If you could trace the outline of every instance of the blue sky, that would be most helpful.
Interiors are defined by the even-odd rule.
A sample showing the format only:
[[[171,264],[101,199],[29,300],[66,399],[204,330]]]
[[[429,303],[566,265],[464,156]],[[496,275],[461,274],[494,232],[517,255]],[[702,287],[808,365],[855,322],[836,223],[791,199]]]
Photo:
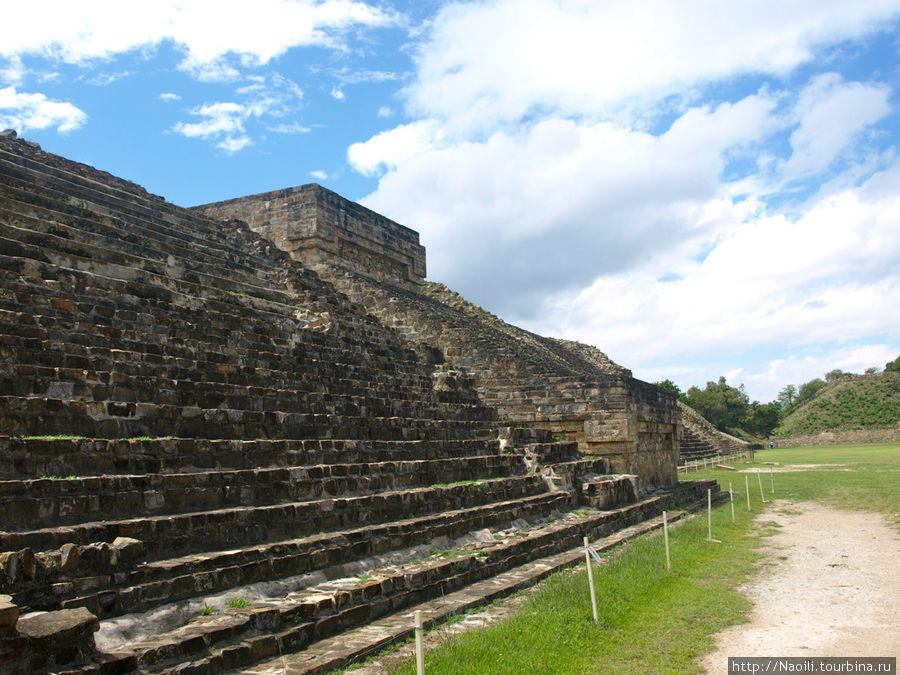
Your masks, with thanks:
[[[593,343],[644,380],[672,379],[684,388],[723,376],[733,385],[744,383],[752,399],[771,401],[786,383],[801,384],[835,367],[858,372],[900,356],[900,1],[623,2],[526,0],[479,2],[370,2],[343,0],[56,2],[31,0],[0,25],[0,123],[49,150],[134,181],[175,203],[187,206],[311,182],[319,183],[419,231],[428,252],[429,275],[509,321],[540,333]]]

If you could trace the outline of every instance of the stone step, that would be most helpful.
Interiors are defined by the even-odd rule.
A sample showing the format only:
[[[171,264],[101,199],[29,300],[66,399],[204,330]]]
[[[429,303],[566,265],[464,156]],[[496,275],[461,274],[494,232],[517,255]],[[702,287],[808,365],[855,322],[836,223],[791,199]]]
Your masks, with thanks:
[[[623,504],[633,503],[639,500],[641,492],[640,479],[635,475],[603,475],[587,479],[582,485],[581,492],[582,498],[586,503],[594,508],[603,510],[617,507]]]
[[[186,248],[183,241],[166,237],[153,238],[145,231],[131,227],[124,231],[122,227],[97,218],[89,223],[75,222],[72,216],[19,201],[9,195],[9,185],[0,189],[0,217],[10,226],[6,237],[26,243],[46,243],[63,252],[71,247],[78,251],[95,249],[101,252],[97,259],[111,261],[133,259],[150,269],[192,280],[192,273],[220,276],[224,268],[242,283],[276,288],[275,275],[269,266],[253,266],[254,259],[248,256],[246,261],[229,262],[215,255],[211,249]]]
[[[89,402],[56,398],[0,396],[0,434],[20,436],[80,436],[105,439],[176,436],[194,438],[240,439],[245,438],[340,438],[366,440],[448,440],[485,437],[495,434],[491,420],[427,419],[400,416],[374,417],[355,415],[323,415],[294,412],[191,408],[147,402],[131,402],[109,401]]]
[[[250,275],[273,279],[280,275],[273,262],[284,256],[277,254],[271,260],[266,256],[241,255],[232,249],[238,244],[245,244],[247,249],[260,248],[268,253],[268,247],[263,243],[252,240],[256,236],[236,225],[231,235],[234,241],[221,240],[217,242],[193,237],[180,237],[157,220],[144,220],[99,208],[95,205],[61,195],[46,197],[25,192],[4,177],[5,181],[0,186],[0,208],[7,214],[11,224],[27,229],[36,222],[45,221],[56,233],[69,234],[60,225],[71,226],[74,241],[88,240],[84,232],[105,238],[104,248],[142,254],[150,258],[162,256],[165,261],[171,256],[175,262],[193,260],[206,265],[216,265],[225,269],[234,269]]]
[[[283,412],[303,412],[315,414],[384,417],[398,416],[476,420],[490,419],[491,415],[484,406],[470,404],[463,398],[454,401],[440,400],[437,396],[421,399],[421,391],[383,387],[361,381],[358,386],[346,386],[351,393],[334,394],[313,390],[310,382],[270,382],[254,370],[247,373],[247,383],[236,384],[226,381],[191,381],[172,377],[167,373],[148,376],[135,374],[115,363],[116,371],[64,368],[46,368],[25,376],[29,369],[12,366],[9,379],[0,376],[0,381],[10,393],[20,397],[45,397],[94,402],[113,400],[121,402],[157,402],[187,407],[250,410],[275,410]],[[148,366],[147,370],[163,370]]]
[[[511,533],[498,540],[472,546],[467,555],[370,570],[371,578],[361,582],[350,579],[319,585],[303,592],[261,602],[244,610],[225,614],[244,613],[248,620],[244,627],[265,625],[266,638],[243,628],[210,646],[214,639],[195,639],[217,629],[217,622],[210,622],[211,631],[204,630],[205,618],[192,621],[184,627],[135,644],[134,653],[149,672],[177,672],[168,668],[209,668],[213,671],[230,670],[258,662],[260,654],[270,650],[272,657],[295,652],[298,661],[318,652],[311,644],[430,599],[442,597],[540,559],[579,547],[571,557],[583,560],[582,537],[588,535],[595,539],[654,517],[675,503],[671,495],[600,514],[587,512],[571,513],[550,523]]]
[[[365,515],[360,522],[348,523],[349,528],[304,535],[298,534],[289,539],[272,539],[252,545],[213,549],[155,560],[146,560],[146,548],[140,552],[139,562],[121,553],[128,546],[140,548],[132,539],[115,539],[110,544],[63,545],[60,552],[64,557],[38,553],[33,580],[19,579],[13,593],[19,606],[34,609],[86,607],[97,616],[106,617],[147,610],[168,603],[216,593],[261,582],[283,580],[341,566],[353,561],[383,555],[441,537],[460,537],[471,531],[500,526],[521,518],[541,518],[554,511],[565,510],[571,502],[565,495],[542,492],[501,501],[497,500],[380,523],[367,523]],[[195,546],[221,544],[227,533],[195,542]],[[44,561],[58,558],[61,563],[47,567]]]
[[[102,519],[118,519],[140,515],[153,515],[222,508],[230,506],[267,505],[284,502],[365,495],[386,491],[481,479],[522,475],[526,470],[520,458],[512,455],[488,455],[440,460],[417,460],[347,464],[329,464],[235,471],[197,471],[189,473],[104,475],[86,477],[0,481],[0,511],[4,512],[3,529],[12,532],[33,528],[57,526]]]
[[[181,438],[99,439],[87,438],[12,438],[0,436],[0,475],[33,478],[44,476],[94,476],[102,474],[122,474],[197,471],[207,469],[234,470],[305,465],[392,462],[419,460],[439,460],[498,454],[499,442],[493,439],[470,439],[439,441],[368,441],[339,439],[285,440],[220,440]]]
[[[547,486],[552,490],[573,492],[581,498],[583,490],[583,481],[585,476],[591,477],[608,474],[610,469],[609,459],[603,458],[584,459],[541,465],[530,462],[526,456],[525,465],[528,469],[539,473]]]
[[[285,350],[306,357],[319,352],[329,360],[345,361],[349,358],[377,359],[373,365],[390,358],[402,372],[416,372],[423,378],[425,373],[415,354],[393,341],[393,336],[384,329],[368,335],[353,327],[351,340],[339,330],[334,333],[306,327],[305,311],[289,312],[284,308],[275,313],[261,312],[259,308],[245,306],[240,296],[227,296],[228,303],[205,298],[198,304],[197,299],[171,298],[179,303],[157,299],[151,313],[144,302],[130,292],[150,293],[148,287],[132,288],[126,283],[80,272],[72,272],[68,278],[80,277],[84,285],[69,290],[45,281],[41,284],[22,282],[8,286],[13,291],[0,298],[0,309],[21,321],[42,324],[41,330],[52,330],[55,322],[62,327],[77,321],[78,339],[88,345],[103,338],[137,342],[146,345],[152,335],[157,343],[172,335],[174,349],[182,349],[181,354],[187,356],[187,349],[198,349],[208,344],[227,346],[228,353],[220,359],[250,354],[252,349],[282,357]],[[19,322],[6,325],[9,330],[25,330]],[[38,330],[32,324],[29,335]],[[102,282],[100,289],[90,285]]]
[[[120,217],[126,216],[160,224],[166,222],[169,234],[207,247],[212,240],[226,249],[233,247],[231,253],[236,257],[242,257],[244,252],[232,244],[228,237],[223,234],[221,225],[150,195],[129,190],[124,193],[113,186],[104,175],[102,182],[87,180],[71,171],[75,164],[64,160],[60,163],[66,168],[51,167],[48,163],[52,156],[43,153],[38,159],[27,158],[21,154],[8,152],[5,147],[0,146],[0,169],[8,182],[17,177],[36,191],[49,195],[57,195],[56,202],[61,204],[74,203],[79,207],[102,213],[101,209]]]
[[[363,522],[387,522],[396,513],[432,513],[461,508],[466,504],[475,505],[544,493],[546,488],[536,476],[517,476],[480,482],[475,484],[411,488],[333,499],[314,499],[265,505],[234,506],[216,509],[177,512],[173,514],[134,516],[119,520],[101,520],[34,530],[0,532],[0,551],[13,551],[28,547],[36,551],[56,549],[68,543],[83,545],[99,542],[111,543],[118,537],[138,538],[142,543],[146,559],[156,559],[166,555],[187,553],[221,539],[221,546],[243,546],[270,540],[310,534],[321,529],[329,530]]]
[[[338,671],[366,658],[387,647],[413,637],[415,611],[421,611],[426,631],[452,618],[532,586],[556,572],[582,564],[584,560],[584,548],[579,542],[574,546],[561,552],[534,559],[453,592],[443,594],[438,598],[416,603],[384,617],[324,639],[316,640],[312,637],[308,643],[293,653],[285,649],[283,654],[250,667],[226,666],[233,651],[212,649],[209,657],[195,663],[208,663],[214,667],[219,663],[243,675],[277,675],[285,672],[297,675]],[[662,516],[655,516],[618,530],[611,534],[592,539],[591,546],[599,552],[606,552],[634,538],[662,527]],[[669,510],[668,521],[671,525],[681,520],[687,512]]]
[[[90,244],[62,238],[52,234],[8,226],[0,239],[0,253],[38,260],[45,260],[62,268],[89,269],[108,277],[132,280],[140,277],[145,282],[172,289],[187,295],[201,296],[203,292],[213,288],[228,293],[244,294],[275,302],[293,301],[291,294],[260,277],[247,275],[240,270],[208,265],[200,265],[188,259],[173,259],[170,254],[160,261],[111,249],[107,246]]]
[[[0,343],[7,361],[58,368],[101,371],[125,369],[135,375],[156,373],[159,368],[171,369],[167,375],[180,380],[198,380],[198,372],[203,378],[224,381],[231,377],[234,384],[256,384],[251,377],[255,371],[267,371],[267,377],[280,377],[283,386],[317,375],[320,389],[323,379],[370,382],[375,385],[431,390],[435,386],[433,370],[426,364],[406,358],[409,354],[398,351],[396,359],[376,354],[357,353],[314,342],[305,345],[302,341],[314,336],[300,330],[293,345],[280,350],[278,345],[267,344],[262,337],[255,351],[245,334],[231,344],[212,335],[205,344],[189,336],[186,340],[175,316],[170,327],[158,324],[154,335],[136,330],[126,331],[70,316],[61,318],[51,317],[42,322],[48,326],[11,323],[3,319],[11,314],[0,308]],[[455,391],[473,403],[476,399],[463,381],[445,389],[447,395]],[[73,326],[73,331],[66,331],[66,324]]]

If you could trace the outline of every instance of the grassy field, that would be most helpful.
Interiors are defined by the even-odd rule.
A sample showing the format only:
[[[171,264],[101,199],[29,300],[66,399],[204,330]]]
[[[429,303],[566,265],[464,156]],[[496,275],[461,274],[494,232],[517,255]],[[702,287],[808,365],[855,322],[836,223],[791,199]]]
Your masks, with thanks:
[[[748,511],[742,474],[725,470],[709,470],[691,474],[684,479],[716,477],[726,490],[730,480],[736,492],[734,524],[728,503],[713,510],[713,536],[723,543],[708,543],[705,512],[685,522],[670,533],[673,572],[666,571],[662,536],[648,535],[609,555],[596,571],[601,625],[593,624],[585,568],[555,575],[509,619],[493,627],[462,634],[426,656],[426,673],[679,673],[698,672],[693,660],[711,648],[713,635],[726,626],[743,621],[749,604],[735,589],[753,573],[761,539],[767,533],[752,521],[763,508],[756,475],[749,476],[752,511]],[[762,474],[766,497],[792,501],[816,500],[835,507],[879,511],[900,524],[900,444],[766,450],[758,452],[755,461],[735,466],[739,468],[757,467],[767,472],[770,463],[824,465],[796,472]],[[395,673],[415,673],[412,661]]]

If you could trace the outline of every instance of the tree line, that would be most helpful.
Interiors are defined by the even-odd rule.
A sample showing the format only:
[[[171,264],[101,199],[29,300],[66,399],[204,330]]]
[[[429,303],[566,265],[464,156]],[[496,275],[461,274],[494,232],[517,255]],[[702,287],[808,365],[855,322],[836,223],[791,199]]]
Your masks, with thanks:
[[[674,391],[680,400],[698,412],[719,430],[738,435],[743,431],[759,438],[766,438],[783,419],[799,406],[812,398],[826,385],[844,378],[857,376],[856,374],[833,368],[821,378],[815,378],[799,386],[788,384],[779,393],[777,399],[768,403],[751,402],[743,384],[733,387],[727,383],[725,377],[720,377],[717,382],[708,381],[704,390],[694,385],[685,392],[668,379],[655,384]],[[900,355],[895,360],[888,362],[883,369],[887,372],[900,372]],[[874,367],[866,370],[864,374],[875,374],[880,370]]]

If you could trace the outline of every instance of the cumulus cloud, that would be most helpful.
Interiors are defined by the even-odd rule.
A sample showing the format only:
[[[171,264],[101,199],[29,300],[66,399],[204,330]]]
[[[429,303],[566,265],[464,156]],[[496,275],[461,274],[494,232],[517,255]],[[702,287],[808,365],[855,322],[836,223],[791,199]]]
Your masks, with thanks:
[[[782,342],[797,346],[860,340],[879,333],[900,331],[900,317],[886,309],[900,304],[900,195],[881,192],[876,185],[900,178],[900,164],[874,176],[860,191],[848,191],[821,199],[795,221],[780,215],[749,215],[734,208],[726,215],[736,226],[727,231],[705,259],[696,262],[677,280],[661,281],[654,265],[648,264],[631,272],[600,277],[575,296],[547,298],[543,308],[566,336],[588,337],[626,363],[663,357],[675,360],[698,351],[710,355],[723,350],[744,350]]]
[[[414,122],[380,134],[365,143],[351,146],[347,158],[355,169],[370,174],[386,168],[377,191],[364,200],[365,204],[419,230],[429,253],[430,275],[500,312],[514,309],[520,318],[530,318],[527,308],[536,311],[535,295],[588,284],[597,276],[625,269],[661,249],[689,246],[699,249],[710,234],[701,209],[704,201],[716,198],[726,150],[760,138],[769,126],[774,100],[754,94],[735,104],[689,110],[662,136],[621,128],[607,122],[585,124],[553,117],[510,134],[498,131],[484,142],[447,143],[436,121]]]
[[[60,134],[72,131],[83,126],[87,120],[87,114],[69,102],[51,100],[41,93],[31,93],[17,92],[14,86],[0,89],[0,126],[13,128],[22,133],[30,129],[43,129],[55,127]]]
[[[27,71],[21,59],[18,55],[12,54],[6,59],[0,61],[0,83],[4,83],[14,85],[18,85],[22,83]]]
[[[899,14],[896,3],[879,0],[849,3],[839,0],[805,0],[788,3],[773,0],[751,3],[730,3],[726,12],[701,0],[673,3],[662,0],[640,3],[600,3],[583,0],[550,3],[545,0],[497,0],[485,3],[451,4],[440,11],[418,53],[416,77],[405,92],[410,115],[444,118],[453,129],[462,132],[487,129],[547,110],[566,115],[606,116],[623,107],[645,112],[667,96],[694,98],[699,85],[742,74],[784,74],[811,60],[817,47],[868,34]]]
[[[344,33],[355,26],[378,27],[394,23],[399,19],[395,13],[361,2],[350,0],[256,0],[251,12],[243,2],[169,0],[165,2],[118,2],[107,0],[90,0],[74,3],[63,0],[33,0],[16,8],[16,20],[0,23],[0,56],[32,54],[50,56],[64,62],[80,64],[133,50],[152,48],[168,40],[186,53],[181,67],[199,79],[208,80],[233,79],[237,65],[261,65],[269,62],[292,47],[313,45],[342,50]]]
[[[253,77],[248,85],[239,88],[235,91],[243,100],[209,103],[194,107],[188,112],[201,120],[194,122],[179,121],[171,130],[186,137],[215,141],[216,147],[232,155],[254,143],[246,126],[255,121],[279,119],[292,113],[302,98],[303,92],[293,81],[277,73],[266,76]],[[267,129],[280,133],[305,133],[308,129],[296,123],[265,123]]]
[[[167,102],[179,100],[182,98],[180,96],[174,93],[168,92],[164,92],[159,95],[159,99]]]
[[[801,91],[794,110],[799,123],[790,136],[791,156],[780,168],[786,179],[799,178],[825,171],[859,136],[863,130],[885,117],[890,111],[890,88],[882,84],[865,84],[858,82],[845,82],[838,73],[826,73],[817,76]]]
[[[253,107],[233,102],[220,102],[200,106],[190,110],[191,114],[203,118],[199,121],[190,123],[179,122],[172,128],[175,132],[190,138],[213,139],[217,141],[215,146],[231,154],[238,151],[251,144],[251,139],[245,134],[245,120],[254,114]]]

